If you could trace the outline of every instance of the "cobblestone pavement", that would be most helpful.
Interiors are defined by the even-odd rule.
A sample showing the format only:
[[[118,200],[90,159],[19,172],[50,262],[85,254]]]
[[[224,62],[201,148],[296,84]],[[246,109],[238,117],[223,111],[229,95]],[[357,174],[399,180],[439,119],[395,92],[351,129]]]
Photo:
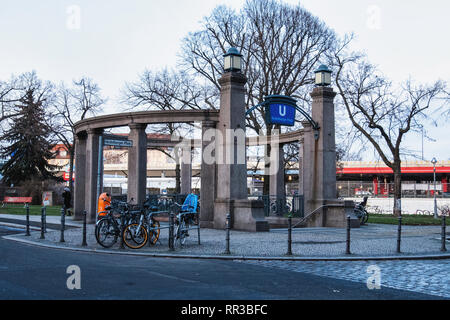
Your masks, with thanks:
[[[346,230],[334,228],[301,228],[292,230],[292,247],[293,257],[326,257],[345,256],[346,242]],[[170,251],[168,245],[168,224],[163,222],[159,242],[154,246],[146,246],[138,250],[134,250],[126,248],[125,251],[155,254],[210,255],[223,255],[226,247],[226,230],[206,229],[201,229],[201,245],[198,245],[197,230],[189,231],[190,236],[183,247],[174,251]],[[269,232],[254,233],[232,230],[230,244],[231,255],[240,256],[274,257],[285,256],[288,245],[287,229],[274,229]],[[352,229],[351,236],[351,249],[352,257],[365,257],[396,256],[397,232],[397,225],[384,225],[370,224],[357,229]],[[402,233],[402,256],[417,255],[441,255],[440,226],[404,226]],[[60,244],[59,217],[51,215],[46,222],[53,224],[53,229],[49,228],[44,240],[40,239],[39,226],[32,228],[31,237],[20,234],[11,237],[54,246],[81,248],[82,236],[81,222],[72,220],[70,216],[65,223],[73,227],[64,231],[65,242]],[[96,241],[94,234],[94,225],[87,225],[87,249],[104,250]],[[118,243],[108,250],[120,251]],[[0,220],[7,218],[11,217],[1,214]],[[22,216],[16,216],[16,219],[26,219]]]
[[[235,260],[239,262],[291,271],[311,274],[356,282],[369,283],[374,284],[374,270],[379,270],[381,289],[385,287],[404,290],[438,296],[443,298],[450,299],[450,260],[432,260],[392,261],[319,261],[315,262],[291,261],[241,261]]]

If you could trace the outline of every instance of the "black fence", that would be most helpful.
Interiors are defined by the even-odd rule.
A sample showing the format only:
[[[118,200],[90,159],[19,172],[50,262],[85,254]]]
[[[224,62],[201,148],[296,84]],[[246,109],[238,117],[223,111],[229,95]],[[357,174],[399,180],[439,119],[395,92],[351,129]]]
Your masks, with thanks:
[[[302,218],[304,215],[304,201],[303,195],[296,195],[281,197],[276,196],[272,195],[252,195],[248,197],[251,199],[262,200],[264,203],[264,208],[265,216],[276,216],[285,217],[289,216]]]

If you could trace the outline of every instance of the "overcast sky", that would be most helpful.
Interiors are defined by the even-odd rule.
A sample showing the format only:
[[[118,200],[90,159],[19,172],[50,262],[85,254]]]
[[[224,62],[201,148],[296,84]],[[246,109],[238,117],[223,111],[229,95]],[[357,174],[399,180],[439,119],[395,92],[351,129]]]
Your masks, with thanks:
[[[126,1],[108,0],[37,0],[0,0],[0,79],[5,80],[14,74],[35,70],[40,78],[58,83],[62,81],[68,83],[75,78],[88,75],[98,83],[109,100],[104,112],[121,112],[117,98],[126,81],[134,81],[145,68],[155,70],[165,67],[175,67],[181,39],[189,32],[198,30],[200,20],[219,4],[226,4],[238,10],[246,0],[130,0]],[[372,63],[377,64],[383,72],[395,82],[405,81],[410,76],[417,81],[429,83],[440,78],[450,83],[450,44],[448,40],[450,1],[442,0],[417,1],[397,0],[393,1],[377,0],[302,0],[301,5],[324,21],[339,34],[354,32],[357,38],[353,45],[353,49],[364,50]],[[450,144],[447,138],[450,128],[446,122],[440,122],[438,128],[430,128],[429,133],[436,141],[425,141],[425,158],[450,159]],[[409,147],[421,150],[421,137],[412,135],[408,140]],[[295,4],[300,1],[285,0],[285,2]]]

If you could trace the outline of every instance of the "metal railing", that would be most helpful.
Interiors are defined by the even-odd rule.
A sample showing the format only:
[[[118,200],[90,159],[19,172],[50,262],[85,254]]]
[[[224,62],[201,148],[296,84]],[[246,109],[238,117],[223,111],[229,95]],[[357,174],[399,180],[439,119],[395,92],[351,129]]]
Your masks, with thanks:
[[[281,197],[276,196],[272,195],[250,195],[248,199],[261,200],[264,202],[264,212],[266,217],[271,216],[288,217],[286,216],[299,217],[304,217],[304,206],[303,195],[296,195]]]

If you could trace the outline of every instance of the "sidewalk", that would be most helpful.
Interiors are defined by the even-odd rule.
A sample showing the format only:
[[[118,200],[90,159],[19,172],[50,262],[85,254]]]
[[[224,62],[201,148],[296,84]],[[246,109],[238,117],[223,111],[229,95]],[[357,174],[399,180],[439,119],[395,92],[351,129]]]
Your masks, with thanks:
[[[396,254],[397,236],[397,225],[388,225],[374,224],[351,230],[351,255],[346,255],[346,230],[334,228],[309,228],[293,229],[292,234],[292,248],[293,256],[287,256],[287,229],[274,229],[269,232],[261,233],[255,233],[231,230],[230,243],[231,255],[224,255],[226,244],[225,240],[226,234],[225,230],[207,229],[201,229],[201,245],[197,241],[197,231],[192,229],[184,247],[170,252],[168,245],[168,229],[162,229],[158,243],[154,246],[149,246],[136,250],[119,248],[119,242],[109,249],[105,249],[96,243],[94,232],[94,225],[87,225],[87,247],[81,246],[82,240],[82,222],[73,221],[71,216],[66,218],[66,224],[73,227],[66,230],[64,234],[65,243],[60,243],[60,230],[49,228],[49,222],[54,226],[59,225],[60,217],[47,217],[48,231],[45,235],[45,240],[40,239],[40,229],[35,227],[31,231],[31,236],[27,237],[25,233],[3,237],[8,239],[46,247],[106,253],[142,255],[169,257],[182,257],[244,259],[252,259],[337,260],[403,259],[430,258],[450,258],[450,252],[441,253],[441,228],[437,226],[402,226],[402,254]],[[4,223],[4,219],[12,219],[11,215],[0,214],[0,224]],[[24,222],[27,217],[14,215],[17,222]],[[30,221],[41,221],[39,216],[30,217]],[[447,240],[447,246],[450,250],[450,244]]]

